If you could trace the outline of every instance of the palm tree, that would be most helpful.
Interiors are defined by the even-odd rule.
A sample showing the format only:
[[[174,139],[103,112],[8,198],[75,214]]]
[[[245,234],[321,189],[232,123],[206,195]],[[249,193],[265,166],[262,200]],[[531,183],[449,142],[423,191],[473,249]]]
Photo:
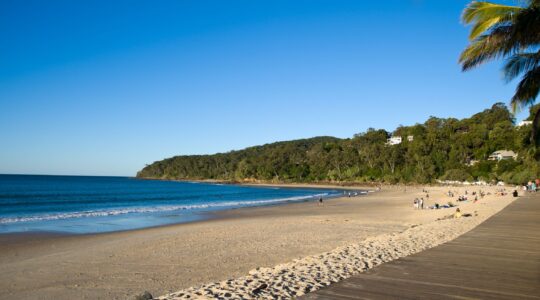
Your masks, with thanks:
[[[506,81],[509,82],[521,76],[514,95],[511,100],[512,109],[514,113],[525,106],[533,104],[538,96],[540,89],[540,0],[530,0],[519,6],[512,6],[493,3],[489,2],[473,1],[464,9],[462,16],[462,22],[473,25],[469,36],[470,43],[462,53],[459,59],[463,71],[467,71],[489,61],[502,58],[506,60],[503,69]],[[537,132],[540,125],[540,113],[537,112],[534,117],[531,141],[535,145]]]

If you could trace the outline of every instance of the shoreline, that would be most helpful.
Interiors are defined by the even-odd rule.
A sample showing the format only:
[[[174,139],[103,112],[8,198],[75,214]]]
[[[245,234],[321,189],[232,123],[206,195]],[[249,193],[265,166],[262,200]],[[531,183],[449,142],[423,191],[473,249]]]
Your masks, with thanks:
[[[340,188],[346,188],[346,189],[358,187],[369,188],[374,188],[380,186],[392,187],[399,186],[430,186],[427,184],[393,184],[373,182],[369,183],[363,182],[346,181],[340,182],[323,181],[319,182],[281,182],[258,180],[246,180],[240,181],[232,180],[210,179],[172,179],[134,176],[130,178],[141,180],[173,181],[184,182],[196,182],[205,183],[241,185],[250,186],[250,185],[257,186],[277,186],[281,187],[296,186],[301,186],[315,188],[322,186]]]
[[[311,255],[326,252],[377,236],[401,232],[415,225],[433,222],[436,218],[449,214],[451,210],[434,210],[414,211],[411,207],[411,200],[421,193],[421,189],[396,187],[370,194],[366,197],[343,197],[327,201],[322,207],[313,202],[300,202],[284,205],[264,206],[234,209],[220,212],[217,218],[199,222],[169,225],[127,231],[77,236],[53,236],[27,243],[0,246],[0,264],[5,271],[0,276],[0,287],[8,296],[24,299],[40,298],[47,299],[95,298],[122,299],[130,298],[147,290],[155,296],[162,295],[206,283],[240,277],[259,267],[270,267]],[[509,200],[502,196],[501,201],[489,201],[490,196],[476,204],[468,203],[459,204],[463,209],[468,210],[475,205],[484,216]],[[433,191],[432,197],[441,198],[448,187],[437,188],[427,187]]]
[[[139,180],[173,181],[180,182],[191,182],[215,184],[226,184],[246,186],[263,186],[286,187],[298,187],[321,188],[332,188],[353,189],[358,188],[369,189],[373,189],[378,187],[394,189],[405,188],[417,188],[421,187],[428,188],[438,188],[442,187],[451,188],[486,188],[490,187],[509,188],[514,187],[508,185],[498,186],[500,185],[490,183],[482,184],[476,184],[473,182],[469,182],[469,184],[462,184],[438,182],[432,183],[416,183],[412,182],[402,183],[370,182],[343,181],[339,182],[326,181],[314,182],[297,182],[275,181],[253,180],[235,181],[237,180],[205,179],[173,179],[131,176],[122,176],[124,177]]]
[[[165,224],[139,228],[103,232],[83,233],[77,233],[53,231],[36,231],[16,232],[0,233],[0,252],[7,248],[22,246],[27,246],[39,243],[54,242],[62,241],[64,239],[76,238],[113,237],[120,234],[135,234],[154,231],[171,227],[185,226],[193,224],[200,224],[216,222],[224,220],[233,220],[237,218],[248,218],[257,216],[259,212],[253,210],[264,208],[283,207],[295,205],[302,205],[310,203],[316,203],[315,199],[264,205],[232,208],[216,211],[199,213],[205,216],[195,220]],[[326,201],[343,198],[338,196],[325,200]],[[364,197],[368,195],[359,195],[358,197]]]
[[[10,236],[17,240],[26,237],[45,239],[49,236],[56,237],[101,235],[125,232],[131,232],[141,230],[164,227],[217,220],[225,217],[221,215],[231,215],[226,213],[227,211],[246,210],[263,207],[283,206],[287,205],[310,202],[313,202],[317,199],[313,199],[295,200],[289,200],[281,202],[248,206],[231,207],[224,209],[209,211],[202,211],[193,213],[198,217],[194,220],[183,221],[138,228],[101,232],[79,233],[56,231],[40,231],[8,232],[0,233],[0,243],[10,243]],[[345,187],[328,185],[322,186],[303,184],[246,184],[228,183],[233,185],[253,187],[273,187],[298,189],[303,188],[327,190],[335,189],[340,191],[347,190],[355,191],[359,193],[356,197],[367,196],[369,192],[366,187],[360,189],[357,187]],[[342,197],[342,195],[335,195],[330,197],[326,197],[325,201],[336,199]],[[214,182],[200,181],[209,184],[218,184],[218,182]],[[174,180],[164,180],[167,181],[176,181]]]

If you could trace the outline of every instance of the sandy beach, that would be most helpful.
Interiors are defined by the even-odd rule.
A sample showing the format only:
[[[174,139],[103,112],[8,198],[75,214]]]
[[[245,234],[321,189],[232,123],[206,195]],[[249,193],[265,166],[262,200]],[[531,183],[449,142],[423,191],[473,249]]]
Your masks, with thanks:
[[[312,201],[276,206],[232,210],[220,213],[214,218],[206,221],[115,233],[87,235],[0,235],[0,288],[6,297],[22,299],[129,299],[145,291],[167,299],[183,298],[188,295],[195,297],[289,297],[302,294],[382,263],[426,249],[452,239],[466,232],[505,207],[513,199],[511,195],[501,196],[495,194],[500,187],[383,187],[382,191],[372,193],[368,196],[331,199],[320,206]],[[425,197],[422,189],[427,189],[430,196],[425,205],[453,203],[458,205],[463,213],[471,213],[473,217],[445,220],[436,220],[455,212],[455,208],[432,210],[415,210],[412,203],[415,197]],[[477,201],[458,202],[457,197],[466,191],[470,192],[482,190],[490,194]],[[253,295],[253,290],[264,284],[268,286]],[[446,195],[449,189],[454,191],[454,198]]]

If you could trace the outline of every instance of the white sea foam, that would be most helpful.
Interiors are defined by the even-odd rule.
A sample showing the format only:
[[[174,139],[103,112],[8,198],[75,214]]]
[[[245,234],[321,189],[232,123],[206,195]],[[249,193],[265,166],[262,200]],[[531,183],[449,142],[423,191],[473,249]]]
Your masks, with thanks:
[[[16,217],[0,218],[0,224],[5,224],[21,222],[43,221],[69,219],[73,218],[113,216],[134,213],[153,213],[179,211],[186,210],[207,209],[223,207],[238,207],[249,206],[266,205],[275,203],[299,201],[309,199],[327,196],[330,195],[327,193],[304,196],[299,196],[266,200],[236,201],[208,203],[204,204],[182,205],[173,205],[149,207],[137,207],[106,210],[93,210],[77,212],[73,212],[27,216]]]

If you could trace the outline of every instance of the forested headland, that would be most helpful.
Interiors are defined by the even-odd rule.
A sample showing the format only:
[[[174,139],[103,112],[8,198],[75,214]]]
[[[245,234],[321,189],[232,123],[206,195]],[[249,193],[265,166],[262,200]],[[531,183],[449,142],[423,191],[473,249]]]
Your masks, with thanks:
[[[540,168],[536,146],[530,141],[531,125],[516,126],[513,116],[503,103],[496,103],[492,107],[465,119],[431,117],[422,124],[398,127],[394,132],[371,128],[350,138],[321,137],[272,143],[224,153],[205,155],[176,156],[152,163],[137,173],[138,178],[193,180],[216,180],[246,182],[260,181],[269,182],[342,182],[427,183],[437,180],[482,181],[502,181],[514,184],[522,184],[540,175]],[[514,159],[488,160],[489,156],[497,150],[510,150],[518,154]],[[387,142],[389,137],[402,137],[402,143],[391,145]],[[536,105],[530,108],[531,117],[540,106]]]

